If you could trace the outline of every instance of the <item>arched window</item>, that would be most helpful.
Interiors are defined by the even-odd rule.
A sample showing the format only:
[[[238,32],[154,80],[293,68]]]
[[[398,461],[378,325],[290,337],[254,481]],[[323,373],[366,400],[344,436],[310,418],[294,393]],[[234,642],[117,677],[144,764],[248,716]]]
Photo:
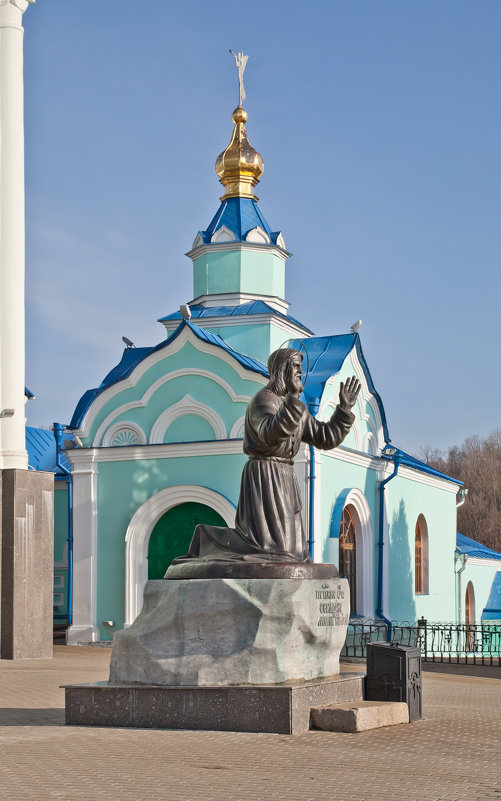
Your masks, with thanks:
[[[356,563],[356,545],[355,526],[353,518],[348,507],[344,507],[340,526],[339,547],[339,576],[348,580],[350,591],[350,605],[351,613],[355,614],[357,610]]]
[[[465,640],[465,647],[466,651],[476,651],[475,623],[476,621],[475,598],[475,594],[473,585],[471,581],[469,581],[466,589],[465,598],[465,631],[466,635]]]
[[[428,535],[426,521],[423,515],[419,515],[415,529],[415,548],[414,552],[415,558],[414,562],[415,570],[415,594],[426,594],[429,592],[428,583]]]
[[[415,531],[415,594],[423,594],[423,572],[422,549],[422,534],[419,520],[418,518]]]

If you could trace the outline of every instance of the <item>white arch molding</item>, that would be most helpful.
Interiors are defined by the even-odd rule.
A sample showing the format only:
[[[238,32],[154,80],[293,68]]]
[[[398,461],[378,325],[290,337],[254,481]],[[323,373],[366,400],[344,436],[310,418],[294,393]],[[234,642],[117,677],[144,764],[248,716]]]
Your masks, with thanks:
[[[245,422],[245,416],[242,416],[234,423],[231,429],[230,434],[230,439],[234,439],[243,438],[244,434]]]
[[[350,507],[355,527],[356,549],[356,557],[357,611],[358,616],[367,617],[373,617],[372,575],[373,571],[373,526],[368,502],[363,492],[356,487],[347,494],[343,508]]]
[[[125,626],[130,626],[142,609],[144,587],[148,578],[148,563],[147,559],[149,540],[155,525],[166,512],[173,507],[186,502],[196,502],[210,507],[220,514],[228,526],[234,527],[236,509],[231,502],[219,493],[202,486],[192,485],[179,485],[163,489],[151,497],[137,509],[129,524],[125,537],[126,549],[125,612]]]
[[[188,341],[199,352],[214,356],[229,365],[241,379],[251,382],[251,396],[256,390],[253,384],[266,385],[268,378],[258,372],[245,368],[232,356],[220,347],[200,340],[187,325],[173,341],[167,340],[162,349],[156,350],[141,361],[127,378],[124,378],[108,387],[91,403],[84,415],[79,428],[74,431],[79,436],[88,437],[99,413],[111,399],[125,390],[136,386],[141,377],[152,367],[161,361],[179,352]],[[120,413],[144,405],[141,400],[120,406]],[[114,411],[107,419],[105,428],[111,423],[116,414]],[[100,425],[101,437],[103,432]],[[237,400],[240,396],[231,399]],[[155,387],[157,382],[151,388]]]
[[[270,244],[270,238],[268,234],[264,230],[261,226],[258,225],[249,231],[246,236],[246,241],[264,244]]]
[[[334,413],[337,405],[336,401],[330,399],[326,404],[322,405],[318,414],[317,417],[321,422],[328,422]],[[356,416],[351,427],[351,431],[353,434],[355,450],[362,451],[362,438],[359,420]],[[358,405],[353,411],[355,415],[358,409]]]
[[[112,442],[117,434],[123,434],[123,440],[122,445],[135,445],[146,444],[146,437],[143,430],[138,424],[124,420],[122,420],[109,427],[103,438],[102,442],[103,446],[109,447],[114,445],[116,446],[119,444]]]
[[[163,443],[166,432],[170,425],[177,419],[183,416],[190,415],[199,416],[209,423],[214,433],[216,440],[227,439],[227,433],[226,427],[221,417],[210,407],[196,400],[187,394],[179,401],[166,409],[157,419],[152,427],[150,437],[149,444],[159,444]]]
[[[233,231],[231,231],[227,226],[223,225],[216,230],[213,234],[211,238],[211,243],[224,242],[229,242],[236,241],[236,237]]]
[[[138,400],[126,403],[114,409],[103,421],[100,425],[94,437],[94,446],[98,446],[104,444],[103,435],[114,420],[132,409],[140,408],[144,408],[148,403],[157,390],[167,383],[179,378],[183,378],[195,376],[205,378],[217,384],[224,389],[231,399],[233,403],[249,403],[252,396],[250,395],[237,394],[228,382],[215,373],[199,368],[184,368],[172,371],[156,380],[145,392],[142,397]]]

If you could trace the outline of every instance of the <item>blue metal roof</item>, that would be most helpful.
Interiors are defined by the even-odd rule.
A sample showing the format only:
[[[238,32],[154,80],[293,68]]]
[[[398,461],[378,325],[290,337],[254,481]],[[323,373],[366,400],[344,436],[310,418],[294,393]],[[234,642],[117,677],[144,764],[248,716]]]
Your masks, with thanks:
[[[121,360],[105,377],[101,383],[100,387],[105,387],[118,380],[127,376],[134,368],[152,349],[151,347],[129,347],[124,350]]]
[[[497,620],[501,620],[501,572],[498,571],[494,576],[492,583],[488,600],[481,616],[482,621]]]
[[[494,550],[458,532],[457,535],[456,550],[461,553],[473,557],[484,559],[493,559],[501,561],[501,554]]]
[[[340,370],[346,358],[353,348],[355,348],[366,377],[370,390],[376,399],[379,407],[383,426],[385,441],[390,441],[384,408],[381,399],[374,386],[371,375],[362,350],[359,334],[349,334],[319,337],[290,341],[289,346],[303,352],[303,345],[308,354],[309,371],[304,390],[304,398],[308,404],[313,404],[319,401],[329,378],[337,374]]]
[[[274,245],[280,232],[272,232],[256,201],[249,198],[234,197],[224,200],[206,230],[199,232],[205,244],[209,244],[215,231],[224,225],[234,233],[237,241],[244,241],[247,234],[258,225],[269,235],[271,241]]]
[[[396,454],[391,456],[382,451],[382,457],[392,461],[398,458],[400,464],[428,474],[440,478],[450,481],[463,487],[463,482],[447,475],[435,469],[423,462],[401,450],[396,448]]]
[[[65,474],[56,467],[56,445],[54,436],[52,431],[26,426],[26,448],[28,455],[28,465],[30,469],[52,472],[62,476]],[[63,452],[61,460],[67,469],[71,469],[71,464]],[[73,439],[73,435],[69,432],[65,435],[65,439]]]
[[[237,362],[241,364],[244,368],[268,377],[268,373],[265,366],[260,362],[235,351],[219,336],[203,329],[183,319],[178,327],[167,340],[163,341],[156,346],[148,348],[129,348],[124,351],[121,361],[107,375],[99,387],[87,391],[79,400],[70,424],[70,428],[79,428],[86,413],[95,398],[107,388],[117,383],[130,375],[138,364],[153,353],[168,347],[179,335],[186,325],[201,340],[218,347],[230,354]]]
[[[250,301],[250,302],[235,306],[229,306],[207,307],[200,304],[190,305],[190,309],[193,319],[218,317],[233,316],[242,316],[273,313],[284,319],[297,325],[307,332],[311,333],[309,329],[289,314],[285,314],[274,308],[264,301],[260,300]],[[161,318],[157,321],[162,322],[170,320],[182,320],[180,310]]]

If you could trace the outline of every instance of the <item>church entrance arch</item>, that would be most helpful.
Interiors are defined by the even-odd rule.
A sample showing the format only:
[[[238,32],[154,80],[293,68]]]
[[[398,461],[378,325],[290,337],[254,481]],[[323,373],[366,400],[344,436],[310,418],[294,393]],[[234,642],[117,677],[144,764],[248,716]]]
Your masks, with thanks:
[[[125,626],[130,625],[141,611],[144,587],[149,576],[149,547],[151,535],[159,522],[169,510],[184,504],[192,504],[196,506],[209,507],[210,513],[215,512],[222,521],[221,525],[234,526],[236,508],[225,496],[213,490],[198,485],[179,485],[166,488],[156,493],[138,508],[130,522],[125,536],[126,550],[125,613]],[[185,554],[188,546],[183,547],[174,556]],[[185,526],[184,533],[189,544],[194,526],[189,537]],[[161,569],[159,556],[157,571]],[[203,522],[213,522],[205,518]],[[159,533],[154,539],[160,539]]]
[[[225,527],[226,523],[222,516],[211,507],[203,504],[192,502],[185,502],[171,508],[159,519],[152,531],[149,540],[147,557],[148,561],[148,579],[163,579],[166,571],[174,558],[187,553],[196,526],[200,523]]]

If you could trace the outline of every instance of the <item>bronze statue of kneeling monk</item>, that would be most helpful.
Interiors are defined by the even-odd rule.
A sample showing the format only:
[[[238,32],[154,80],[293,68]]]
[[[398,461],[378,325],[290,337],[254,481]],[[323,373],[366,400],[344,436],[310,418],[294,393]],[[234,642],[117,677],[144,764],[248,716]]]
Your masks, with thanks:
[[[360,382],[354,376],[340,385],[339,402],[329,422],[320,422],[313,417],[299,398],[302,391],[302,354],[295,349],[280,349],[271,354],[268,361],[269,383],[250,400],[245,419],[243,449],[249,458],[244,467],[234,529],[201,524],[196,527],[188,553],[174,560],[165,577],[169,579],[188,578],[307,577],[314,569],[315,577],[327,578],[338,574],[333,565],[313,565],[308,549],[301,518],[301,500],[294,469],[294,458],[303,442],[323,450],[331,450],[341,443],[349,432],[355,418],[351,410],[355,403],[360,389]]]

